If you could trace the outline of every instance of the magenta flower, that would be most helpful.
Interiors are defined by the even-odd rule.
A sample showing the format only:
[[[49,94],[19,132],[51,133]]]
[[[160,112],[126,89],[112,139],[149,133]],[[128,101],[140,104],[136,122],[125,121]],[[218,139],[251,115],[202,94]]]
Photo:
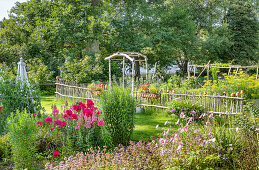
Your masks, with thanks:
[[[66,114],[69,116],[73,115],[72,114],[72,111],[70,110],[66,110]]]
[[[51,128],[49,129],[52,131],[55,129]]]
[[[47,123],[52,123],[52,118],[51,117],[47,117],[45,121]]]
[[[87,102],[87,108],[90,108],[94,106],[94,102],[92,100],[88,99]]]
[[[44,125],[43,124],[39,119],[36,124],[36,126],[40,125]]]
[[[87,116],[88,117],[92,116],[93,115],[93,111],[90,109],[86,108],[84,109],[83,110],[83,114]]]
[[[76,114],[72,114],[71,118],[74,119],[78,119],[78,115]]]
[[[58,157],[59,156],[59,152],[55,150],[53,153],[53,157]]]
[[[208,121],[207,120],[206,125],[209,125],[211,123]]]

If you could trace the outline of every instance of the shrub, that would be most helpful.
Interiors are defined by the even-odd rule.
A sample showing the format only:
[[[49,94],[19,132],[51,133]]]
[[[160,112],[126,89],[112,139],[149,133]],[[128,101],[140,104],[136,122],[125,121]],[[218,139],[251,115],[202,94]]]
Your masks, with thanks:
[[[42,108],[41,106],[39,92],[35,84],[31,83],[29,87],[27,84],[22,84],[22,83],[18,81],[17,83],[15,79],[7,79],[7,80],[0,82],[0,89],[1,99],[0,101],[3,106],[2,111],[3,114],[4,112],[4,116],[2,113],[0,120],[2,125],[4,126],[5,124],[5,120],[10,114],[11,112],[16,113],[16,111],[22,112],[26,109],[28,113],[32,114],[36,113],[40,114]],[[1,128],[0,130],[0,134],[3,133],[4,129],[5,128]]]
[[[111,134],[113,141],[114,145],[120,144],[127,145],[130,139],[133,132],[134,124],[133,120],[135,111],[136,109],[136,103],[129,90],[123,90],[119,87],[114,86],[106,92],[102,94],[100,98],[100,102],[102,109],[104,113],[104,119],[106,123],[107,127],[107,129]]]
[[[2,136],[0,136],[0,160],[5,159],[9,160],[11,155],[11,150],[10,139],[9,141],[10,134],[8,133]]]
[[[177,98],[170,103],[169,104],[170,108],[172,109],[170,113],[172,113],[178,116],[182,116],[192,117],[196,120],[197,119],[204,113],[204,108],[201,104],[200,106],[199,104],[189,100],[182,100],[181,98]]]
[[[19,169],[22,168],[30,168],[34,167],[35,159],[35,155],[37,151],[37,133],[36,120],[33,115],[29,115],[29,113],[25,111],[23,113],[18,111],[15,115],[13,114],[9,117],[8,124],[10,135],[10,139],[12,154],[12,158],[14,162],[15,168]]]

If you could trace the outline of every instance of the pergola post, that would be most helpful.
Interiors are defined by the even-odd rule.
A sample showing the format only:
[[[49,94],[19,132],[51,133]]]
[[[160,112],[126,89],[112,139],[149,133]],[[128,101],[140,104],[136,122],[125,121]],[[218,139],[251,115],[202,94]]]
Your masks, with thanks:
[[[148,69],[147,58],[145,56],[145,60],[146,70],[146,81],[148,81]]]
[[[258,78],[258,67],[257,65],[256,77],[257,80]]]
[[[132,97],[134,94],[134,73],[135,65],[135,61],[133,58],[132,65]]]
[[[125,85],[124,79],[126,78],[124,77],[125,71],[125,57],[123,57],[123,75],[122,73],[123,79],[123,90]]]
[[[111,59],[109,59],[109,86],[111,89]]]

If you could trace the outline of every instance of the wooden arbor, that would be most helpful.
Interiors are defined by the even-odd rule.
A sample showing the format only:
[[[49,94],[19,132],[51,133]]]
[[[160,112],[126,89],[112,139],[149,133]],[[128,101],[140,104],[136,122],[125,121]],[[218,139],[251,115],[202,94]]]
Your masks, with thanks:
[[[122,61],[123,63],[123,71],[122,69],[123,75],[123,88],[124,88],[125,70],[125,60],[127,59],[131,61],[132,65],[132,91],[134,91],[134,77],[135,73],[134,72],[135,66],[135,62],[138,61],[140,62],[143,61],[145,62],[146,72],[146,79],[148,79],[148,70],[147,57],[145,55],[135,52],[117,52],[105,58],[105,60],[109,60],[109,85],[111,88],[111,81],[112,83],[111,76],[111,60],[118,61]]]

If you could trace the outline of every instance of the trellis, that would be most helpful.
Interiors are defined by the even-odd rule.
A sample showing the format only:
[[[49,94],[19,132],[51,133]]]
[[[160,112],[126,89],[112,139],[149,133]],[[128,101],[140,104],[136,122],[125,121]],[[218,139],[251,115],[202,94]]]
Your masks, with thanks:
[[[105,60],[108,60],[109,62],[109,87],[111,87],[112,78],[111,77],[111,61],[122,61],[123,66],[122,73],[123,89],[125,85],[125,60],[127,59],[131,61],[132,65],[132,91],[134,91],[134,78],[135,72],[134,74],[135,66],[135,62],[138,61],[140,62],[143,61],[145,62],[146,72],[146,79],[148,79],[148,70],[147,57],[145,55],[135,52],[117,52],[105,58]]]
[[[192,64],[188,65],[188,79],[190,76],[190,71],[193,70],[193,75],[195,78],[196,74],[196,68],[203,68],[202,72],[199,74],[197,78],[199,78],[203,72],[207,69],[207,80],[209,80],[209,71],[211,67],[222,68],[228,69],[228,77],[230,74],[232,69],[236,69],[235,75],[237,75],[238,71],[243,68],[256,68],[256,79],[258,79],[258,71],[259,67],[258,65],[248,66],[235,65],[223,66],[218,66],[214,64],[210,64],[210,60],[208,63],[209,64],[203,65]]]

